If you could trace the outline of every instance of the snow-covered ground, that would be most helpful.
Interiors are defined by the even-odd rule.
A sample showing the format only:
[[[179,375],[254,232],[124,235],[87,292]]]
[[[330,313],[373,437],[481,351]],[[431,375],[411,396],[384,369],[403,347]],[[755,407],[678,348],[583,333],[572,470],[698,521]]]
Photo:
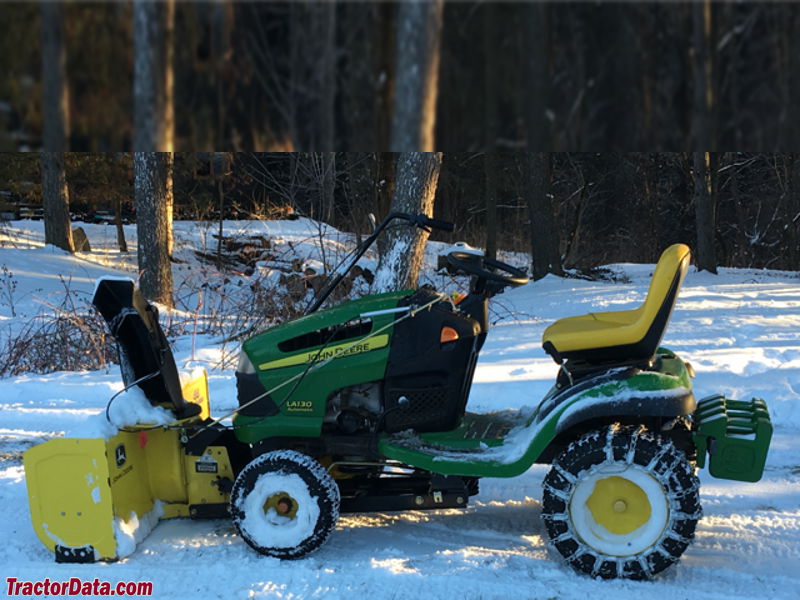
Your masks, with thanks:
[[[151,580],[156,597],[191,598],[205,597],[350,598],[368,594],[375,598],[584,598],[594,596],[624,598],[800,598],[800,325],[800,278],[797,273],[723,269],[717,277],[691,269],[663,343],[690,361],[698,372],[694,390],[698,396],[718,392],[737,398],[765,397],[776,428],[763,480],[756,484],[721,481],[701,473],[704,512],[695,541],[678,564],[652,582],[596,581],[574,574],[548,548],[540,516],[541,481],[547,467],[537,466],[516,479],[481,481],[481,492],[466,510],[344,515],[327,545],[305,560],[282,562],[257,555],[236,535],[229,521],[163,521],[131,556],[115,564],[57,565],[35,536],[29,520],[21,452],[40,441],[72,431],[103,410],[109,396],[122,387],[117,367],[91,372],[59,372],[46,375],[26,374],[0,380],[0,537],[0,577],[31,581],[49,579]],[[630,280],[626,283],[595,282],[551,277],[499,296],[492,309],[497,322],[482,353],[470,399],[470,410],[478,411],[534,405],[550,386],[557,368],[540,347],[541,332],[553,319],[591,311],[634,308],[645,297],[652,265],[613,265],[613,269]],[[64,288],[59,277],[71,279],[71,289],[80,297],[90,295],[96,276],[111,274],[135,276],[135,250],[122,256],[114,248],[114,228],[98,225],[85,226],[95,253],[73,257],[42,245],[41,223],[18,222],[0,231],[0,266],[5,264],[16,280],[14,318],[8,301],[0,294],[0,329],[13,332],[47,304],[58,304]],[[220,362],[220,350],[207,335],[193,341],[187,334],[174,345],[179,365],[189,369],[201,363],[209,369],[213,413],[223,414],[237,405],[232,372],[212,367]],[[215,246],[208,229],[193,223],[176,223],[178,256],[187,261],[174,267],[177,284],[199,274],[196,261],[188,259],[194,247]],[[312,222],[231,223],[226,226],[280,237],[297,247],[312,248],[317,231]],[[348,238],[335,233],[326,250],[335,253]],[[127,227],[129,243],[135,240],[135,228]],[[432,243],[428,257],[430,265],[436,249]]]

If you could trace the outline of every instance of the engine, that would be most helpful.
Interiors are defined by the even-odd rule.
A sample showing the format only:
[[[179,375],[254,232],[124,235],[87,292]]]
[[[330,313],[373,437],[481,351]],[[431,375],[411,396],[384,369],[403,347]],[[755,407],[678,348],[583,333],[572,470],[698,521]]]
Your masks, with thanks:
[[[327,429],[343,434],[352,434],[362,432],[375,431],[382,412],[381,385],[378,381],[344,388],[336,392],[329,398],[325,417],[323,423]]]

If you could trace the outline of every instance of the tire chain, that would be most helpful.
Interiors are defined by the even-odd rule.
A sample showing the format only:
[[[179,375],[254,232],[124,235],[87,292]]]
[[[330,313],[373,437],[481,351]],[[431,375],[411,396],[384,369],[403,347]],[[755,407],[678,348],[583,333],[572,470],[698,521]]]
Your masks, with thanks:
[[[677,561],[693,539],[697,521],[702,515],[699,499],[699,481],[694,472],[694,468],[681,451],[669,440],[648,431],[642,426],[626,427],[614,424],[603,430],[590,432],[573,442],[558,456],[543,483],[544,495],[542,517],[552,545],[574,569],[595,577],[608,578],[649,579]],[[631,557],[614,557],[600,554],[584,543],[574,530],[568,512],[568,506],[574,486],[587,471],[592,471],[609,462],[624,462],[645,468],[664,488],[669,508],[669,520],[661,537],[650,549]]]

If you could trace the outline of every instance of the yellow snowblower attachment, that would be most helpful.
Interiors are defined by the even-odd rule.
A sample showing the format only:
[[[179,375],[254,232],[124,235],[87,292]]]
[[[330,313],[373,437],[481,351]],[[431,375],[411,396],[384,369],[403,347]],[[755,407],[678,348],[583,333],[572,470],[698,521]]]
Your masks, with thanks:
[[[118,559],[132,553],[136,546],[161,519],[191,516],[204,508],[219,507],[228,501],[227,487],[219,482],[234,479],[226,447],[209,445],[200,456],[189,456],[184,451],[179,428],[157,427],[141,424],[119,432],[109,439],[62,438],[50,440],[25,452],[24,463],[32,523],[38,537],[60,562],[87,562]],[[177,423],[182,425],[200,422],[210,415],[206,373],[181,388],[184,400],[200,406],[200,413]]]

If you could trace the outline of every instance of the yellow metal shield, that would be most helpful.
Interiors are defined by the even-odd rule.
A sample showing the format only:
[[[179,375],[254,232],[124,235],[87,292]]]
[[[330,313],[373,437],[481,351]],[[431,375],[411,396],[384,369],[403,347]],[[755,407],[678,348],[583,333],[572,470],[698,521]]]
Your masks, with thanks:
[[[50,440],[26,451],[23,458],[32,521],[36,534],[45,546],[56,554],[57,559],[78,562],[117,559],[129,554],[159,519],[189,516],[191,505],[227,502],[228,498],[215,483],[221,477],[234,478],[225,447],[210,446],[203,457],[189,457],[184,454],[179,428],[151,428],[143,424],[118,433],[109,439],[62,438]],[[209,415],[209,407],[206,374],[183,386],[184,399],[202,405],[201,419]],[[197,467],[198,460],[202,461],[202,469]],[[214,462],[214,470],[206,468]]]

